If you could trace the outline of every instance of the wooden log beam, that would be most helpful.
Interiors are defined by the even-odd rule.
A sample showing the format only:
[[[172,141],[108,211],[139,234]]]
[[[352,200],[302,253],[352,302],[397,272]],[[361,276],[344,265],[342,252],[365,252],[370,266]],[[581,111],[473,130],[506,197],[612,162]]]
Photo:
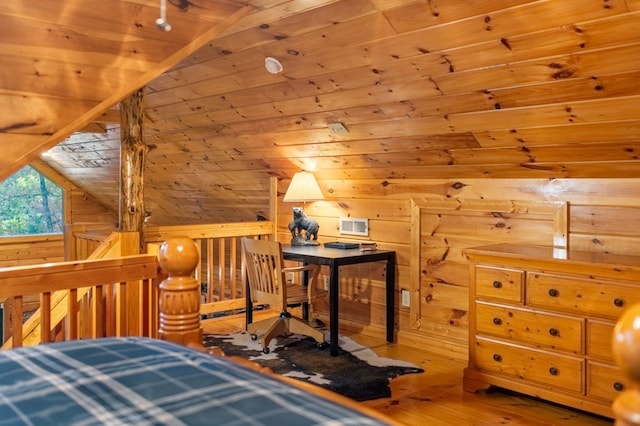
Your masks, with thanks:
[[[144,140],[143,126],[144,112],[144,88],[140,88],[122,101],[120,110],[121,120],[121,152],[120,185],[119,226],[122,236],[128,236],[127,243],[122,245],[122,255],[144,253],[144,240],[143,225],[145,216],[144,201],[144,173],[146,156],[148,148]],[[129,282],[124,293],[126,297],[128,310],[127,314],[133,319],[128,324],[127,335],[141,335],[142,330],[139,326],[141,322],[142,303],[140,282]]]
[[[144,203],[144,172],[146,156],[148,148],[144,140],[143,126],[144,114],[144,88],[140,88],[122,101],[120,110],[121,120],[121,153],[119,227],[121,232],[139,232],[141,248],[144,244],[142,231],[145,216]]]

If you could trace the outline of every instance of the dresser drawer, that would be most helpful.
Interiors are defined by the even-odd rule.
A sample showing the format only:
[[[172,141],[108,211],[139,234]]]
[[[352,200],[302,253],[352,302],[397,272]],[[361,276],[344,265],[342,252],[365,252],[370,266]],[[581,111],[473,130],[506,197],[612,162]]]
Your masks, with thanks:
[[[498,337],[528,344],[580,354],[584,354],[584,319],[559,315],[483,302],[476,302],[476,328],[478,333],[492,335]]]
[[[524,271],[518,270],[481,266],[477,266],[475,275],[476,281],[475,293],[478,298],[488,298],[514,302],[522,303],[523,297]]]
[[[587,320],[587,355],[607,360],[613,363],[614,359],[612,348],[613,331],[616,323],[611,322],[592,320]]]
[[[478,336],[475,340],[475,361],[478,368],[510,376],[517,379],[540,383],[553,389],[561,389],[577,393],[584,394],[584,359],[515,345],[483,338]]]
[[[640,289],[636,286],[627,286],[613,283],[559,275],[534,272],[527,274],[527,304],[548,309],[556,309],[568,312],[584,314],[590,314],[595,316],[616,319],[631,305],[640,301]]]
[[[629,389],[630,381],[624,377],[623,372],[616,366],[589,361],[587,369],[587,396],[602,399],[610,403],[623,391]]]

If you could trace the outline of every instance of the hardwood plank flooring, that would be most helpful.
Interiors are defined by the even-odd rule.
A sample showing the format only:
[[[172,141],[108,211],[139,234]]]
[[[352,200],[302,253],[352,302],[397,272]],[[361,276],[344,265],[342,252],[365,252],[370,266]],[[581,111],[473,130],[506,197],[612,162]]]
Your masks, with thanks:
[[[473,394],[462,390],[462,372],[466,363],[404,345],[390,344],[380,339],[344,332],[344,334],[363,345],[371,348],[381,356],[409,361],[424,368],[424,373],[401,376],[391,381],[392,397],[363,402],[363,404],[378,410],[407,425],[449,426],[454,425],[522,425],[531,426],[554,425],[579,426],[613,426],[613,420],[582,412],[504,390],[488,390]],[[204,320],[202,324],[204,333],[230,333],[244,330],[244,315]],[[254,314],[256,320],[273,313],[265,311]]]

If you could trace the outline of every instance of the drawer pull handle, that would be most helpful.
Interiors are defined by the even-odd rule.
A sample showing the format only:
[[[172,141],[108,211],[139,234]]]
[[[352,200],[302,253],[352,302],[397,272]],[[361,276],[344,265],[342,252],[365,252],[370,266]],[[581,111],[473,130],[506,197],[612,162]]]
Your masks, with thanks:
[[[549,369],[549,373],[553,376],[557,376],[559,374],[559,370],[555,367],[550,367]]]
[[[550,328],[549,330],[549,334],[552,336],[558,336],[559,332],[558,329],[554,328]]]
[[[502,324],[502,320],[500,318],[496,317],[494,317],[493,320],[493,324],[497,325],[501,325]]]
[[[497,362],[502,362],[502,356],[499,354],[494,354],[493,356],[493,360]]]
[[[619,392],[623,390],[624,390],[624,384],[619,382],[615,382],[613,385],[614,390],[615,390]]]
[[[623,307],[624,305],[624,300],[619,298],[615,298],[613,302],[616,307]]]
[[[559,293],[559,291],[555,289],[549,289],[548,294],[552,297],[558,297]]]
[[[502,288],[502,284],[501,282],[496,280],[497,281],[493,281],[492,286],[493,284],[493,287],[497,289]]]

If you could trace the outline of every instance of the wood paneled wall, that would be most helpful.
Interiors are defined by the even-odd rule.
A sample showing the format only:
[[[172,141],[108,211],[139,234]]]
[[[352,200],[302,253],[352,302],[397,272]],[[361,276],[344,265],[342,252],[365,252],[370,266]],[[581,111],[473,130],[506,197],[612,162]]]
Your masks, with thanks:
[[[0,238],[0,268],[14,266],[31,265],[49,262],[58,262],[64,260],[64,239],[62,234],[50,234],[48,235],[41,235]]]
[[[69,215],[70,213],[69,223],[77,224],[81,223],[86,224],[91,224],[110,225],[115,230],[118,226],[117,206],[113,206],[114,210],[106,207],[82,190],[76,187],[70,188],[69,200],[70,204]]]
[[[468,247],[501,242],[517,242],[550,246],[559,241],[579,250],[628,254],[637,254],[640,247],[640,179],[461,179],[456,181],[436,179],[396,180],[323,180],[317,175],[327,200],[306,204],[306,213],[320,223],[319,241],[370,239],[378,243],[380,248],[397,250],[397,340],[417,346],[429,347],[462,359],[467,357],[468,266],[462,250]],[[384,314],[384,265],[365,265],[356,267],[344,267],[341,271],[341,324],[363,333],[383,336]],[[281,202],[289,181],[283,180],[278,183],[278,240],[288,243],[290,236],[286,227],[292,216],[291,209],[294,204]],[[338,218],[343,216],[369,218],[369,238],[339,235]],[[399,307],[401,289],[411,290],[411,308]],[[421,209],[419,220],[411,216],[417,206]]]

